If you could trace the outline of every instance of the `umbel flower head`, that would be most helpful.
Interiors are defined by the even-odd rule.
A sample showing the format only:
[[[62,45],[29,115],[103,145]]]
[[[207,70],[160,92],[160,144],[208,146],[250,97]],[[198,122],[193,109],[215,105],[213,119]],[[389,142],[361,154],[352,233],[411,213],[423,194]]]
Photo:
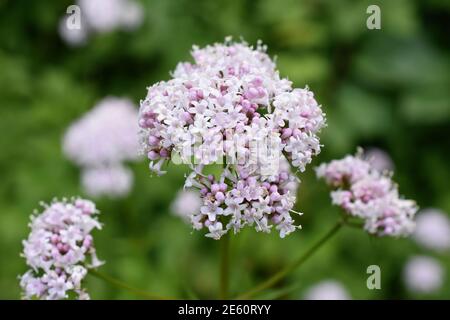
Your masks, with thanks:
[[[415,224],[413,220],[414,216],[418,209],[414,201],[400,198],[397,185],[391,179],[391,174],[387,172],[381,172],[377,170],[366,160],[362,159],[362,149],[354,156],[349,155],[340,160],[334,160],[329,163],[321,164],[316,170],[318,178],[324,178],[327,183],[335,189],[331,194],[333,204],[340,206],[350,215],[364,220],[364,226],[365,230],[372,234],[380,236],[407,236],[413,232]]]
[[[190,163],[206,165],[220,161],[223,155],[241,165],[251,156],[252,146],[262,143],[269,147],[277,162],[281,153],[285,153],[294,166],[303,171],[314,155],[320,152],[320,145],[317,133],[325,124],[324,115],[312,92],[307,89],[291,89],[291,82],[280,77],[274,63],[266,53],[266,47],[259,43],[255,49],[244,43],[236,43],[227,38],[225,44],[217,44],[201,49],[194,46],[192,53],[195,63],[180,63],[174,72],[171,80],[158,83],[149,88],[146,99],[141,102],[139,125],[142,129],[144,150],[152,162],[151,169],[159,173],[163,162],[171,159],[174,153]]]
[[[19,278],[25,300],[34,298],[52,300],[68,298],[72,292],[80,299],[86,299],[90,297],[80,285],[88,269],[98,267],[103,263],[97,257],[91,232],[95,229],[101,229],[101,225],[98,221],[96,216],[98,212],[93,202],[78,198],[70,201],[66,200],[59,201],[55,200],[49,205],[43,204],[44,209],[42,213],[35,212],[31,217],[31,232],[27,240],[23,241],[24,249],[22,255],[31,269]]]
[[[319,154],[321,146],[317,134],[325,124],[325,116],[309,88],[293,89],[289,80],[280,77],[275,65],[266,52],[266,47],[259,42],[255,49],[244,42],[234,42],[229,38],[222,44],[216,44],[202,48],[194,46],[192,53],[194,63],[184,62],[178,64],[169,81],[160,82],[150,87],[146,98],[141,103],[139,124],[141,128],[143,150],[150,160],[150,169],[160,175],[164,173],[163,165],[171,160],[188,164],[192,171],[186,182],[187,187],[197,187],[201,192],[204,203],[200,211],[190,217],[195,229],[207,228],[209,237],[218,239],[229,230],[237,231],[245,225],[255,225],[257,230],[268,232],[274,224],[282,236],[294,231],[293,220],[289,214],[294,204],[295,194],[285,186],[293,180],[288,171],[278,169],[285,156],[297,170],[303,171],[314,155]],[[221,162],[225,159],[226,168],[219,177],[206,176],[201,172],[205,166]]]

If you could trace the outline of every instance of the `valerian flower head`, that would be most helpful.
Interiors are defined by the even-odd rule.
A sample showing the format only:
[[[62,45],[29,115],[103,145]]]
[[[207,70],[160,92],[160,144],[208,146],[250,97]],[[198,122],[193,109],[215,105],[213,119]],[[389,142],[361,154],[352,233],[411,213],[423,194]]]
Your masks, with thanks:
[[[136,160],[139,156],[139,150],[138,127],[136,124],[138,114],[132,102],[127,99],[112,97],[107,97],[102,100],[90,111],[70,126],[64,137],[63,144],[63,150],[67,157],[75,163],[81,166],[98,166],[118,163],[128,160]]]
[[[193,50],[194,63],[180,63],[174,72],[171,80],[158,83],[149,88],[146,99],[141,103],[139,123],[142,129],[144,149],[152,163],[151,168],[159,173],[161,162],[171,159],[173,152],[180,154],[183,159],[193,159],[195,164],[207,165],[218,161],[223,154],[231,155],[237,153],[239,157],[249,157],[251,147],[249,141],[262,142],[269,137],[277,142],[277,154],[285,152],[295,166],[303,171],[314,155],[320,152],[320,145],[317,134],[325,124],[325,117],[312,92],[307,89],[292,89],[290,81],[280,77],[274,63],[266,53],[266,47],[259,43],[255,49],[244,43],[235,43],[229,40],[224,44],[217,44],[201,49],[195,46]]]
[[[68,298],[70,292],[74,292],[80,298],[88,298],[87,294],[80,285],[89,268],[95,268],[103,264],[97,257],[91,232],[95,229],[101,229],[101,225],[98,221],[96,216],[98,212],[93,202],[78,198],[70,201],[66,200],[60,201],[55,200],[49,205],[43,204],[44,209],[42,213],[37,212],[32,215],[30,224],[31,232],[27,240],[23,241],[24,249],[22,255],[31,269],[19,278],[25,300],[34,298],[51,300]]]
[[[335,189],[331,194],[333,204],[341,206],[349,215],[363,219],[365,223],[364,227],[370,234],[374,234],[380,236],[405,236],[411,234],[414,230],[415,224],[413,220],[414,216],[418,209],[414,201],[402,199],[399,195],[397,185],[392,181],[391,176],[388,172],[382,173],[374,168],[371,163],[361,158],[362,152],[360,152],[355,156],[347,156],[340,160],[334,160],[329,163],[320,165],[316,170],[318,178],[324,178],[327,183]]]
[[[199,212],[190,217],[195,229],[208,229],[207,237],[217,239],[231,229],[236,232],[245,225],[254,225],[257,230],[267,232],[274,226],[283,237],[296,229],[290,216],[295,200],[291,174],[285,170],[279,170],[280,161],[286,157],[296,169],[303,171],[314,155],[319,154],[321,146],[317,134],[325,125],[325,115],[309,89],[293,89],[289,80],[280,77],[275,64],[266,52],[266,47],[259,42],[255,48],[244,42],[235,42],[227,38],[224,44],[216,44],[202,48],[194,46],[192,53],[195,62],[179,63],[169,81],[160,82],[150,87],[146,98],[141,103],[139,124],[141,131],[143,149],[150,161],[150,169],[159,175],[165,173],[164,164],[171,160],[189,164],[192,172],[187,178],[185,186],[199,188],[204,203]],[[227,168],[218,178],[207,178],[202,172],[204,166],[224,161]]]

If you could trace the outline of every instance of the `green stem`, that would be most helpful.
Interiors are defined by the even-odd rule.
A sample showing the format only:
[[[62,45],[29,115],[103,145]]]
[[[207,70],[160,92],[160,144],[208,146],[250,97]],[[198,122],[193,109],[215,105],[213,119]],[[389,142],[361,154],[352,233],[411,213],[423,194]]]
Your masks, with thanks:
[[[140,289],[135,288],[130,286],[123,282],[114,278],[104,274],[96,270],[90,268],[89,273],[89,274],[105,281],[115,286],[133,293],[143,298],[153,300],[167,300],[171,298],[169,298],[163,297],[149,293],[146,292]]]
[[[221,254],[220,273],[220,296],[219,294],[220,299],[227,299],[228,297],[229,270],[229,262],[230,240],[230,236],[231,235],[227,234],[222,237],[221,242],[221,249],[220,256]]]
[[[364,227],[364,223],[360,221],[352,221],[348,220],[347,222],[346,220],[346,226],[347,226],[354,228],[361,229]]]
[[[296,260],[287,266],[283,269],[276,273],[268,279],[250,290],[238,296],[236,299],[250,299],[256,294],[262,291],[272,287],[302,264],[317,251],[317,250],[337,233],[345,223],[343,220],[339,220],[326,234],[322,237],[308,250]]]

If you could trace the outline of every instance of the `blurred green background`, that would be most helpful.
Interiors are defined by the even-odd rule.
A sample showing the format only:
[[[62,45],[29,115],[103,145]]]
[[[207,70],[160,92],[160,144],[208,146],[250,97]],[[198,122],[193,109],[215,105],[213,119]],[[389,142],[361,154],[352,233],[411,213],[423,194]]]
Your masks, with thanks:
[[[63,42],[58,33],[58,23],[72,1],[46,1],[0,0],[0,299],[19,299],[20,293],[17,277],[27,269],[24,260],[18,256],[22,249],[21,241],[27,237],[29,216],[40,200],[49,201],[55,196],[83,195],[79,182],[79,169],[64,158],[61,151],[61,139],[67,126],[106,95],[128,96],[137,104],[146,94],[146,87],[157,81],[167,79],[178,61],[188,59],[191,46],[223,41],[225,36],[244,37],[250,44],[261,38],[269,47],[269,55],[276,56],[281,74],[289,77],[298,88],[309,84],[328,116],[328,126],[322,133],[323,151],[303,175],[296,208],[305,213],[300,220],[303,229],[281,240],[276,233],[261,234],[249,229],[232,238],[231,290],[235,293],[242,292],[282,267],[304,251],[336,221],[338,210],[330,205],[327,187],[314,178],[313,166],[355,151],[356,146],[376,146],[388,151],[395,164],[395,179],[406,197],[416,199],[420,207],[436,207],[450,213],[450,135],[450,76],[449,41],[450,1],[387,1],[312,1],[288,0],[208,1],[176,0],[140,1],[145,11],[145,22],[134,32],[119,31],[91,36],[85,47],[73,48]],[[170,213],[170,203],[183,184],[183,167],[174,167],[167,176],[150,178],[146,160],[131,166],[136,174],[133,192],[123,200],[100,199],[96,201],[105,228],[95,234],[97,251],[106,262],[101,271],[148,291],[183,298],[215,298],[218,290],[218,274],[219,242],[204,237]],[[263,297],[301,298],[306,288],[322,279],[332,278],[342,282],[354,299],[425,298],[450,298],[450,253],[438,255],[419,248],[412,240],[376,239],[359,230],[345,229],[301,268],[283,281],[278,287],[294,287],[289,293],[269,292]],[[435,256],[443,263],[448,275],[440,292],[426,296],[414,295],[405,289],[402,279],[402,268],[409,256],[420,253]],[[93,299],[133,299],[138,297],[88,276],[86,284]],[[380,265],[382,272],[382,290],[366,289],[366,267],[372,264]],[[366,29],[366,8],[371,3],[381,7],[382,30]]]

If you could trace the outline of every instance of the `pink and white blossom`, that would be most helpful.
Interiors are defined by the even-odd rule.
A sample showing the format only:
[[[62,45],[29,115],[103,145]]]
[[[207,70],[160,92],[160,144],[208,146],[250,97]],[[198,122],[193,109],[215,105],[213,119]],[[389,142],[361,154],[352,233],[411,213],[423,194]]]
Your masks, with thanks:
[[[23,291],[23,298],[28,299],[36,298],[52,300],[69,298],[69,292],[74,292],[80,297],[84,299],[88,297],[81,284],[89,268],[95,268],[104,263],[97,258],[91,231],[102,228],[96,216],[98,213],[93,202],[78,198],[73,200],[53,201],[50,205],[43,204],[44,211],[40,213],[36,212],[32,215],[30,224],[31,232],[27,240],[23,241],[24,249],[22,255],[31,269],[20,277],[20,284]]]
[[[159,173],[161,162],[169,161],[175,153],[185,160],[193,158],[193,164],[206,165],[216,163],[225,155],[241,165],[252,155],[252,146],[263,148],[264,146],[274,154],[274,158],[278,161],[281,153],[285,153],[295,167],[303,171],[314,155],[320,152],[320,145],[317,134],[325,124],[325,116],[315,99],[313,93],[307,89],[292,89],[290,81],[280,77],[274,63],[266,53],[266,47],[259,43],[256,48],[249,47],[245,42],[237,43],[228,40],[223,44],[217,44],[203,48],[193,47],[194,64],[185,62],[178,65],[171,80],[158,83],[150,87],[146,99],[141,102],[139,122],[142,134],[144,150],[152,163],[151,168]]]
[[[280,168],[280,164],[288,160],[296,170],[302,171],[320,151],[319,132],[325,125],[325,115],[309,89],[293,89],[289,80],[280,77],[275,64],[266,52],[267,48],[259,42],[255,48],[244,42],[233,42],[229,37],[224,44],[216,44],[201,48],[194,46],[192,53],[194,63],[180,62],[172,74],[172,79],[158,83],[148,88],[147,97],[141,102],[139,123],[141,131],[143,149],[150,161],[149,169],[159,175],[166,173],[164,164],[170,161],[188,164],[192,171],[186,178],[185,187],[193,187],[200,191],[202,202],[200,210],[190,216],[194,229],[206,229],[208,237],[218,239],[230,230],[237,232],[245,226],[254,226],[257,231],[270,232],[274,227],[282,237],[294,231],[297,227],[290,213],[296,213],[293,209],[298,182],[286,168]],[[203,175],[204,166],[224,162],[226,169],[216,177]]]
[[[392,180],[390,174],[386,172],[382,173],[374,168],[367,160],[362,159],[361,152],[354,156],[347,156],[340,160],[334,160],[329,163],[320,165],[316,170],[317,176],[324,179],[335,190],[331,192],[332,203],[339,206],[346,212],[352,216],[360,218],[364,221],[364,227],[367,232],[380,236],[406,236],[411,234],[414,230],[415,224],[413,218],[418,209],[414,201],[401,198],[398,192],[398,187]]]
[[[245,171],[240,171],[238,166],[237,172],[233,172],[227,167],[218,179],[212,176],[195,175],[196,185],[200,192],[202,203],[201,209],[190,216],[193,227],[198,230],[204,229],[208,230],[207,237],[218,239],[229,231],[236,233],[246,226],[253,226],[256,231],[269,233],[274,227],[282,238],[299,228],[290,214],[302,214],[294,211],[295,197],[298,181],[290,172],[281,170],[278,174],[266,177],[258,175],[248,175]]]

